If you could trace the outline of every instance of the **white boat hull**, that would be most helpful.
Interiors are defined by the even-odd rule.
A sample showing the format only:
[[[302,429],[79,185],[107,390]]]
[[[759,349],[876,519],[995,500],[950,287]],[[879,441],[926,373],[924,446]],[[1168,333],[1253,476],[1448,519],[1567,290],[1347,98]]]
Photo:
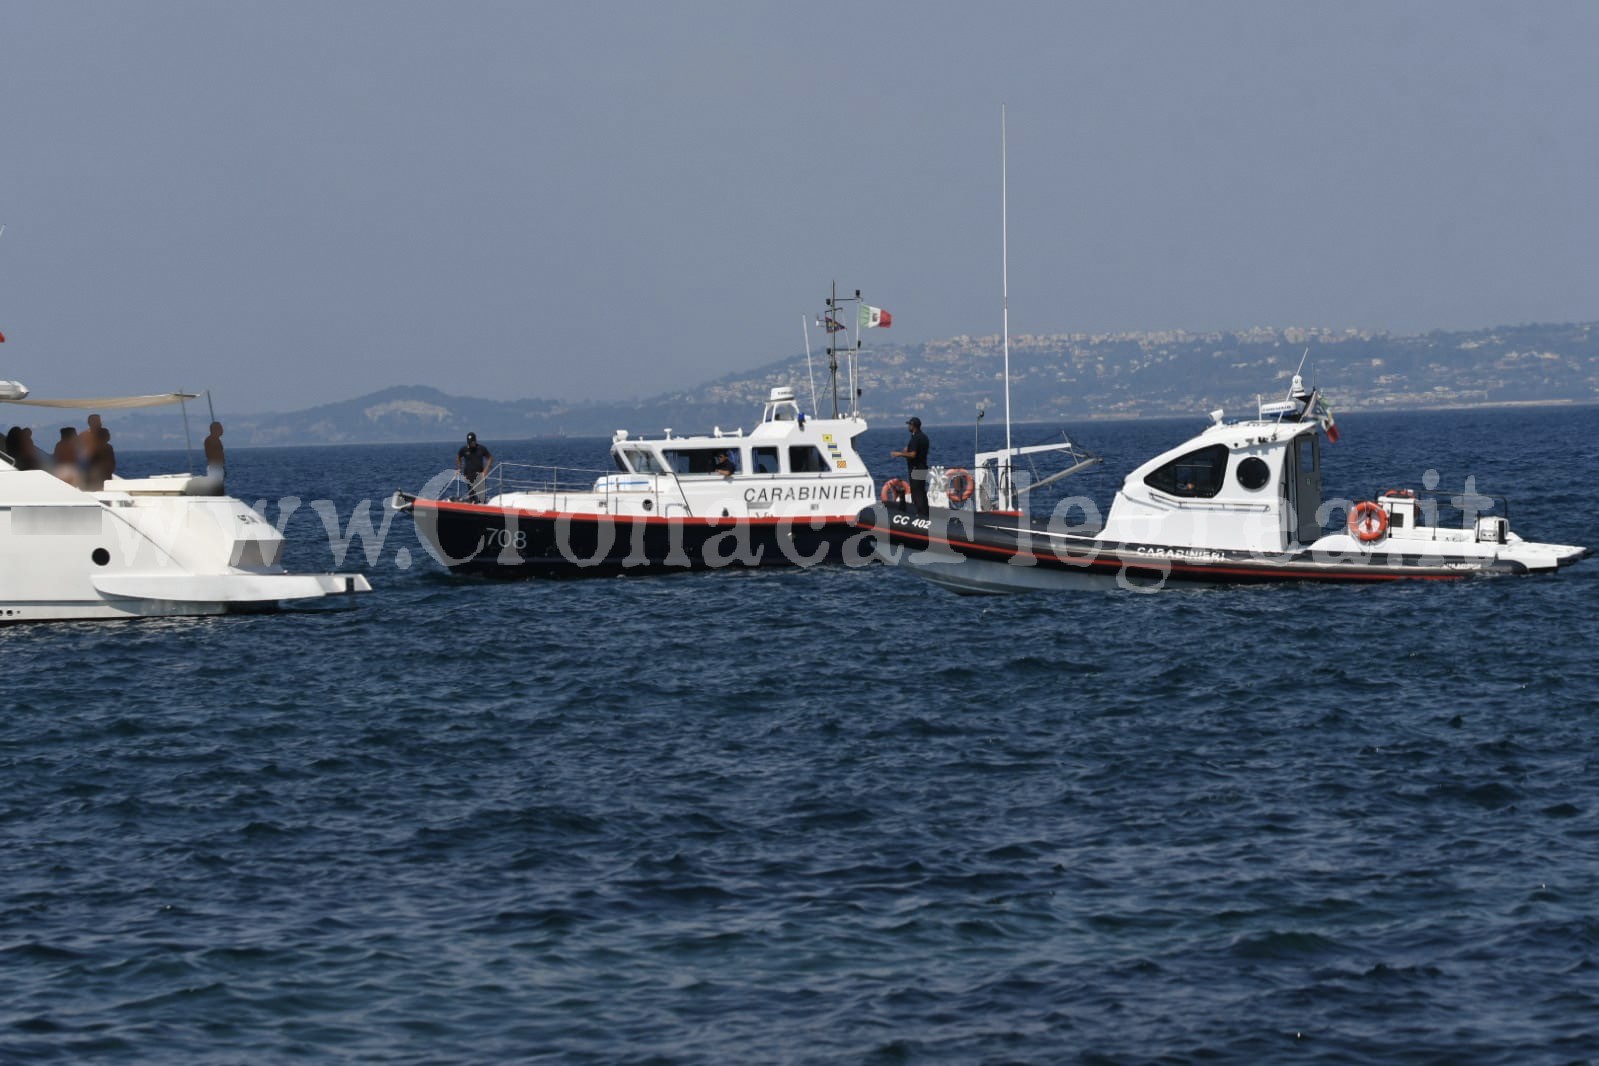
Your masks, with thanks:
[[[241,501],[230,497],[186,495],[189,478],[112,481],[104,492],[85,492],[42,471],[0,470],[0,623],[209,615],[270,610],[281,603],[370,591],[370,584],[359,574],[290,574],[276,564],[284,540],[278,530]]]
[[[1202,548],[1162,544],[1111,542],[1094,535],[1065,532],[1009,515],[982,515],[936,508],[924,519],[904,508],[879,505],[861,512],[860,525],[877,533],[876,552],[880,558],[944,588],[963,594],[996,595],[1035,591],[1103,590],[1156,591],[1173,584],[1203,585],[1302,582],[1377,584],[1395,581],[1451,581],[1488,576],[1547,573],[1575,563],[1589,553],[1584,547],[1527,542],[1511,533],[1503,543],[1486,543],[1461,537],[1395,538],[1364,544],[1344,533],[1324,536],[1311,545],[1280,552]]]

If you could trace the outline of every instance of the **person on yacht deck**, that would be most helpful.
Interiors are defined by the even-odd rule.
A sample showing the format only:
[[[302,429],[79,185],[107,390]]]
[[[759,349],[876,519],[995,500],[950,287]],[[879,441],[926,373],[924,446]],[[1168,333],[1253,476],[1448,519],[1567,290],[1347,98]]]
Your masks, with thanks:
[[[53,471],[60,479],[74,485],[79,484],[79,448],[76,427],[61,427],[60,438],[54,448],[51,456]]]
[[[18,470],[42,470],[46,468],[43,455],[33,442],[31,427],[15,427],[13,431],[19,435],[14,447],[10,433],[7,436],[7,451],[11,456]]]
[[[76,434],[77,452],[76,460],[79,485],[91,491],[98,491],[103,485],[96,479],[101,463],[101,442],[98,432],[92,427]]]
[[[95,490],[103,489],[106,483],[116,473],[116,463],[115,452],[110,442],[111,435],[109,430],[102,426],[94,431],[95,446],[85,472],[86,485]]]
[[[210,425],[209,434],[204,443],[204,451],[207,467],[207,477],[215,479],[219,484],[224,481],[225,473],[224,447],[221,439],[224,431],[222,423],[214,420]]]

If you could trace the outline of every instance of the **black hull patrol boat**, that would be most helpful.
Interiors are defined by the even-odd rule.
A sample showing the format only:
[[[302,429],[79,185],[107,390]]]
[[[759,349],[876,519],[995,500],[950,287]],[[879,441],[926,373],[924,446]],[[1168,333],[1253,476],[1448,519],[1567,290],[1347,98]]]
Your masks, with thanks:
[[[1040,590],[1113,589],[1153,592],[1170,584],[1206,585],[1293,582],[1376,584],[1404,580],[1451,581],[1474,577],[1551,573],[1590,554],[1585,547],[1528,542],[1509,529],[1507,507],[1502,497],[1389,490],[1349,508],[1347,528],[1316,537],[1319,497],[1307,497],[1309,514],[1299,515],[1293,482],[1308,482],[1304,471],[1291,471],[1287,497],[1274,473],[1256,488],[1243,487],[1262,476],[1255,467],[1239,469],[1248,459],[1262,459],[1260,451],[1203,460],[1216,463],[1221,489],[1198,505],[1191,493],[1170,496],[1148,485],[1149,475],[1195,454],[1192,441],[1147,472],[1143,468],[1127,479],[1103,528],[1068,527],[1056,518],[1031,517],[1018,510],[984,512],[935,507],[924,517],[895,504],[877,504],[860,514],[861,525],[876,532],[880,557],[938,585],[962,594],[999,594]],[[1458,529],[1435,525],[1437,512],[1453,506],[1465,514]],[[1265,507],[1222,497],[1230,484],[1234,497],[1245,492],[1265,497]],[[1167,513],[1138,515],[1140,488],[1148,492],[1143,502]]]
[[[935,478],[929,490],[930,514],[923,516],[889,498],[860,512],[860,524],[876,533],[879,557],[960,594],[998,594],[1046,589],[1125,588],[1151,592],[1173,583],[1218,584],[1305,581],[1375,584],[1403,580],[1446,581],[1475,576],[1553,572],[1588,555],[1586,547],[1528,542],[1509,529],[1508,506],[1500,497],[1479,496],[1469,482],[1459,496],[1386,489],[1374,499],[1345,504],[1346,526],[1324,534],[1321,520],[1342,502],[1322,500],[1320,433],[1335,442],[1339,437],[1330,407],[1295,373],[1285,400],[1258,405],[1255,419],[1227,423],[1218,409],[1203,432],[1132,470],[1117,493],[1103,524],[1067,525],[1061,514],[1101,515],[1093,500],[1076,498],[1047,517],[1030,516],[1024,509],[1031,492],[1100,460],[1070,444],[1015,449],[1010,444],[1008,295],[1004,315],[1006,447],[976,456],[972,471]],[[1068,468],[1032,484],[1018,484],[1013,470],[1018,456],[1058,448],[1077,460]],[[1451,506],[1463,514],[1459,527],[1441,527],[1438,513]],[[969,511],[955,508],[970,495],[974,499]]]
[[[1069,447],[1077,464],[1033,485],[1014,484],[1012,458],[1027,448],[980,454],[974,466],[977,504],[970,510],[955,509],[952,494],[929,491],[936,505],[925,517],[890,501],[868,508],[859,515],[862,526],[876,532],[879,557],[953,591],[973,594],[1080,588],[1159,589],[1169,583],[1228,584],[1298,581],[1374,584],[1403,580],[1447,581],[1470,577],[1553,572],[1590,554],[1581,546],[1528,542],[1511,530],[1505,498],[1480,494],[1469,480],[1461,494],[1388,489],[1362,502],[1322,499],[1320,434],[1337,441],[1336,423],[1317,390],[1306,390],[1296,373],[1286,401],[1261,405],[1255,419],[1227,423],[1217,409],[1207,429],[1131,471],[1116,494],[1103,525],[1068,525],[1063,514],[1099,515],[1093,501],[1075,497],[1046,517],[1028,515],[1023,507],[1028,492],[1100,460]],[[1322,518],[1340,507],[1348,515],[1343,527],[1324,533]],[[1445,527],[1438,516],[1453,509],[1462,515],[1459,526]]]
[[[412,514],[420,536],[438,560],[456,571],[514,576],[563,577],[765,566],[806,566],[835,563],[861,566],[873,559],[873,538],[856,524],[854,511],[843,517],[823,513],[814,518],[787,516],[760,517],[604,515],[529,509],[495,499],[486,505],[397,495],[396,505]],[[869,499],[870,488],[863,495],[848,490],[846,499]]]
[[[487,484],[474,487],[484,502],[462,497],[463,483],[451,477],[437,499],[421,493],[395,492],[390,505],[413,517],[420,537],[437,560],[453,571],[516,576],[583,576],[770,566],[863,565],[873,558],[873,537],[857,525],[856,513],[874,498],[874,482],[854,445],[868,425],[859,412],[854,370],[860,327],[886,323],[888,316],[861,303],[860,292],[840,299],[835,292],[819,322],[827,331],[833,417],[815,419],[802,410],[791,387],[772,388],[755,429],[687,436],[633,437],[621,429],[612,438],[610,471],[578,471],[496,464]],[[847,331],[843,310],[860,303],[854,347],[833,345],[833,334]],[[839,412],[839,354],[848,355],[849,409]]]

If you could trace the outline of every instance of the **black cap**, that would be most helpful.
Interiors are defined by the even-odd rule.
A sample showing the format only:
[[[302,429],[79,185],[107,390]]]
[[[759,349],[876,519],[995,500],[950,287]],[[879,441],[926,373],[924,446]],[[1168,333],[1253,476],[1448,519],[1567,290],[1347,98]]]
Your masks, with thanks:
[[[918,428],[921,426],[921,420],[917,416],[913,416],[907,420],[906,425]]]
[[[475,442],[477,438],[474,432],[469,432],[466,438],[468,442]]]

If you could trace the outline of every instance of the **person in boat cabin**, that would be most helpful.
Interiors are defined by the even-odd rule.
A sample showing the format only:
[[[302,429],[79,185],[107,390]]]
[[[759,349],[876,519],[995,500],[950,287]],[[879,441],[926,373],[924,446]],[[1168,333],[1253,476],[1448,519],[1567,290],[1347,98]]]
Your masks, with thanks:
[[[904,449],[892,452],[895,457],[904,457],[907,463],[907,478],[909,482],[913,507],[918,515],[925,516],[929,513],[927,492],[928,456],[930,445],[929,438],[921,431],[921,421],[918,416],[913,416],[905,423],[912,433]]]
[[[713,468],[715,472],[726,478],[731,478],[736,470],[726,451],[717,451]]]
[[[484,477],[492,467],[493,457],[489,449],[479,444],[474,432],[468,432],[465,446],[458,450],[457,461],[457,472],[468,484],[469,498],[474,502],[479,503],[483,502],[482,490]]]

